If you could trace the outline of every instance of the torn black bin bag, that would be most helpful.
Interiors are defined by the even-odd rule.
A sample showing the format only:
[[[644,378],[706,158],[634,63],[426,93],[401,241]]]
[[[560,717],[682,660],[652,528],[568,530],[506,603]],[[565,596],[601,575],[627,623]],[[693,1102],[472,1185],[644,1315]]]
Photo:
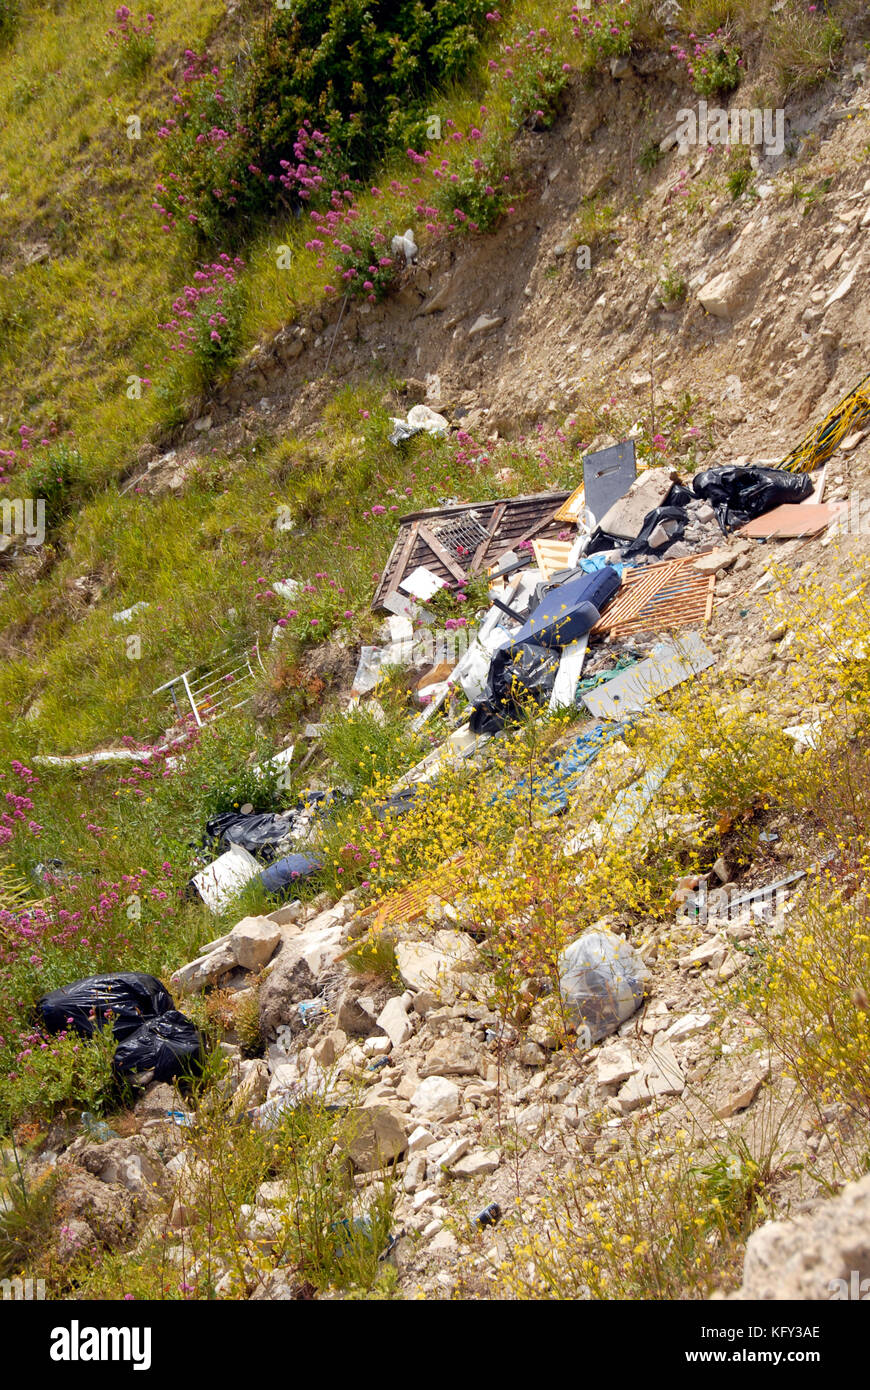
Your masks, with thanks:
[[[671,507],[686,508],[688,504],[696,500],[691,490],[679,482],[675,482],[667,495],[662,502],[661,506]]]
[[[114,1057],[114,1068],[123,1075],[139,1075],[142,1080],[155,1081],[167,1082],[180,1075],[197,1071],[201,1062],[202,1046],[200,1035],[191,1020],[175,1009],[170,1009],[161,1015],[144,1023],[133,1033],[118,1043]]]
[[[658,555],[670,546],[682,539],[689,521],[688,513],[680,507],[668,506],[660,506],[646,515],[639,535],[623,550],[623,557],[627,559],[640,554]],[[666,540],[655,546],[650,544],[649,538],[661,523],[668,535]]]
[[[695,495],[708,501],[713,508],[723,533],[745,524],[781,504],[800,503],[813,492],[813,485],[808,475],[754,465],[742,467],[733,465],[708,469],[693,478],[693,490]]]
[[[88,977],[49,993],[37,1001],[36,1011],[47,1032],[54,1033],[70,1028],[84,1037],[91,1037],[96,1029],[110,1022],[117,1044],[113,1065],[119,1074],[153,1073],[153,1079],[168,1080],[192,1069],[203,1055],[201,1041],[193,1023],[175,1009],[170,994],[156,977],[137,972],[122,972]]]
[[[234,844],[239,845],[253,855],[267,861],[274,858],[277,847],[286,840],[294,819],[293,814],[280,814],[271,812],[242,814],[235,812],[226,812],[217,815],[206,823],[206,835],[209,841],[217,841],[220,850],[226,851]]]
[[[509,717],[519,715],[530,698],[539,705],[549,700],[561,659],[559,651],[529,641],[513,643],[498,650],[492,659],[484,698],[473,711],[469,723],[471,731],[476,734],[488,734],[500,731]]]
[[[606,551],[621,551],[625,544],[625,540],[616,537],[604,532],[600,528],[596,528],[589,540],[584,553],[587,557]]]
[[[69,1028],[86,1037],[92,1036],[95,1027],[104,1027],[110,1012],[114,1038],[121,1040],[139,1028],[145,1020],[156,1017],[173,1008],[173,1000],[159,979],[136,971],[87,977],[43,996],[37,1001],[36,1010],[45,1028],[52,1034]]]
[[[584,555],[588,557],[603,552],[612,551],[621,552],[626,543],[625,539],[617,537],[603,531],[599,527],[594,530],[585,548]]]

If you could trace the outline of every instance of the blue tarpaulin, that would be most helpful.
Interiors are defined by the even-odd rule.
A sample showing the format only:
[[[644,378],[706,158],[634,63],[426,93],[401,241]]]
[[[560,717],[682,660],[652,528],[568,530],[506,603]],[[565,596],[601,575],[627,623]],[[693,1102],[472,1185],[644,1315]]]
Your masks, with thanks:
[[[575,790],[585,769],[611,741],[620,736],[628,727],[628,723],[597,723],[575,739],[553,766],[548,774],[533,775],[530,782],[528,778],[522,778],[511,787],[500,793],[493,800],[503,799],[509,801],[520,795],[533,797],[538,811],[547,816],[551,816],[567,809],[569,795]]]

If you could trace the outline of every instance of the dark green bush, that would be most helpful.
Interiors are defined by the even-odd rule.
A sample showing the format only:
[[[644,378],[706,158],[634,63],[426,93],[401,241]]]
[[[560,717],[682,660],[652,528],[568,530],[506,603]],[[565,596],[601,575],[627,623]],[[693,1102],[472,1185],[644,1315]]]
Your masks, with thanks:
[[[160,133],[164,140],[164,172],[155,205],[169,223],[186,221],[205,242],[226,241],[229,226],[238,237],[249,222],[311,197],[311,189],[301,193],[293,175],[301,160],[310,167],[315,157],[327,195],[343,178],[360,181],[378,164],[387,149],[405,146],[419,129],[431,91],[463,75],[477,54],[487,27],[487,0],[437,0],[433,6],[414,0],[300,0],[289,9],[275,10],[252,45],[250,66],[239,80],[190,52],[173,111]],[[299,134],[306,127],[318,144],[299,148]]]
[[[459,78],[477,53],[486,25],[487,0],[440,0],[428,7],[419,0],[302,0],[290,10],[278,11],[270,21],[251,69],[244,100],[243,121],[251,130],[251,148],[256,163],[277,176],[279,159],[292,159],[296,135],[306,118],[312,120],[341,152],[343,167],[352,177],[365,177],[389,145],[402,139],[410,123],[418,116],[427,93],[439,84]]]

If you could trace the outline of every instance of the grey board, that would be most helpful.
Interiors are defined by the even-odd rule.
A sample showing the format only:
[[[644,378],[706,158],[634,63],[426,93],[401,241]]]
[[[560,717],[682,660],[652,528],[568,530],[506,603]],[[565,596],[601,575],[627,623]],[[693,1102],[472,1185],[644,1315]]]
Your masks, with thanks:
[[[686,679],[699,673],[714,663],[714,656],[695,633],[689,633],[677,642],[663,642],[656,645],[648,658],[625,670],[583,696],[584,705],[595,718],[624,719],[627,714],[639,712],[648,702]]]
[[[584,477],[584,503],[597,524],[615,502],[624,496],[636,477],[635,448],[633,440],[628,440],[584,457],[583,467]]]

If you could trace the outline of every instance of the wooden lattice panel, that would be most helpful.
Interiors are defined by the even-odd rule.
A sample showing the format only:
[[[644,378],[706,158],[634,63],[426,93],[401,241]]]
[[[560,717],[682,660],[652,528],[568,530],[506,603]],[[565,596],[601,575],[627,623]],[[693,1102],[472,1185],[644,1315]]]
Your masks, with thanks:
[[[377,931],[386,926],[406,922],[413,922],[425,914],[430,898],[435,897],[447,901],[454,897],[456,880],[466,862],[467,855],[459,855],[427,879],[423,880],[407,891],[391,895],[368,908],[359,916],[373,918],[372,924]]]
[[[564,491],[464,504],[411,514],[400,519],[398,534],[374,596],[372,607],[378,612],[384,599],[394,594],[405,576],[419,566],[429,569],[447,584],[464,583],[470,577],[492,569],[504,554],[528,541],[558,533],[559,527],[553,511],[563,504],[567,495]],[[473,539],[480,539],[475,550],[470,548],[473,527]],[[464,536],[465,544],[456,542]]]
[[[619,637],[646,630],[665,630],[707,622],[711,616],[715,578],[693,568],[696,556],[679,560],[667,561],[650,567],[625,571],[620,589],[603,612],[601,620],[592,629],[592,634],[607,633]]]

